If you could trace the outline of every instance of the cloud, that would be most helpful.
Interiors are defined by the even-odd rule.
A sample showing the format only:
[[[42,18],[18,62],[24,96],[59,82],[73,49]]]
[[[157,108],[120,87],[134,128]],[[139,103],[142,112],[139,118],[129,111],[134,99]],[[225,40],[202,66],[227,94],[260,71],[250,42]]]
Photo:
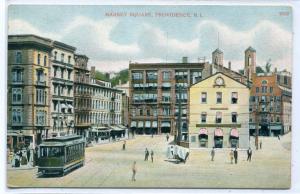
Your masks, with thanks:
[[[291,68],[292,50],[292,34],[271,21],[263,20],[258,23],[252,28],[246,31],[242,31],[236,30],[228,26],[223,23],[213,20],[206,20],[198,23],[195,30],[201,34],[200,38],[200,42],[202,42],[205,47],[201,47],[201,51],[205,52],[209,48],[213,49],[217,44],[217,35],[219,32],[220,40],[220,47],[223,51],[225,60],[238,61],[243,61],[244,55],[244,50],[250,45],[256,49],[257,57],[257,65],[264,65],[269,58],[271,58],[274,65],[281,68],[285,66],[289,69]],[[240,68],[242,68],[244,64],[240,64]],[[210,44],[214,41],[210,40],[215,40],[213,45]]]
[[[190,37],[184,40],[175,33],[167,34],[163,27],[155,26],[149,23],[142,23],[142,30],[137,30],[133,25],[131,33],[137,33],[136,39],[129,43],[125,44],[118,43],[116,40],[112,39],[112,33],[119,28],[120,21],[116,18],[108,18],[100,20],[93,19],[83,16],[77,16],[63,28],[54,32],[45,32],[38,28],[33,24],[21,19],[9,20],[9,34],[35,34],[56,40],[61,41],[76,47],[78,53],[86,54],[90,59],[91,64],[108,71],[127,68],[129,60],[140,62],[161,62],[165,61],[168,54],[168,61],[180,61],[182,56],[188,56],[190,61],[197,61],[198,56],[205,56],[211,58],[211,53],[218,47],[217,35],[219,32],[220,40],[220,47],[224,53],[224,62],[232,61],[232,65],[233,69],[239,69],[244,67],[244,50],[250,45],[256,49],[257,53],[257,65],[264,65],[267,60],[271,57],[273,65],[281,69],[286,68],[291,71],[292,53],[292,33],[284,29],[276,23],[266,20],[261,21],[251,28],[247,30],[241,30],[235,29],[226,24],[216,20],[203,20],[196,24],[193,29],[189,32]]]

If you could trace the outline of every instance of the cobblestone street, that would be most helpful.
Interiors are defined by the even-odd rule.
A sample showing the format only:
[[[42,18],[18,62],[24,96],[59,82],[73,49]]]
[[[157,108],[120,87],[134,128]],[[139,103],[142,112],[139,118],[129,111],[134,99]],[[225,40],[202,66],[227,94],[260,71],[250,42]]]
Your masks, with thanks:
[[[261,138],[263,143],[261,150],[256,151],[253,144],[255,139],[251,138],[252,150],[253,148],[252,162],[246,162],[246,151],[239,151],[239,160],[238,164],[230,164],[228,149],[222,150],[216,150],[215,162],[210,162],[210,150],[205,149],[191,150],[190,157],[186,163],[177,164],[166,161],[166,153],[167,143],[164,136],[138,136],[132,140],[128,140],[125,152],[122,149],[122,142],[118,142],[111,144],[98,145],[86,149],[86,161],[85,166],[71,172],[63,177],[56,177],[38,178],[36,175],[37,169],[20,170],[10,169],[7,172],[7,185],[10,187],[113,187],[170,187],[219,188],[289,188],[290,184],[290,144],[291,134],[289,133],[278,140],[277,137],[267,137]],[[154,164],[149,161],[144,161],[144,151],[146,147],[154,152]],[[137,161],[137,173],[135,182],[130,181],[132,173],[131,169],[133,161]]]

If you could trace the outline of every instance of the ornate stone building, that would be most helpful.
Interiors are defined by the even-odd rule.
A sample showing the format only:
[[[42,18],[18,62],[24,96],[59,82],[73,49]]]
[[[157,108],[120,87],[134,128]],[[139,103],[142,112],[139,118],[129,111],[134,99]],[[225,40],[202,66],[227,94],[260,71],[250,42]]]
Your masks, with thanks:
[[[74,130],[74,106],[73,102],[74,96],[73,84],[74,78],[74,53],[76,48],[58,41],[53,41],[53,47],[51,61],[52,59],[51,72],[50,76],[51,78],[51,96],[52,94],[51,103],[51,137],[59,136],[63,136],[67,134],[72,134]]]
[[[8,128],[7,135],[8,141],[7,143],[9,148],[14,148],[25,144],[28,145],[32,142],[34,146],[39,145],[44,137],[45,138],[50,128],[50,88],[50,58],[53,47],[51,40],[34,35],[10,35],[8,38],[8,92],[7,96],[8,100],[7,105],[7,120]]]

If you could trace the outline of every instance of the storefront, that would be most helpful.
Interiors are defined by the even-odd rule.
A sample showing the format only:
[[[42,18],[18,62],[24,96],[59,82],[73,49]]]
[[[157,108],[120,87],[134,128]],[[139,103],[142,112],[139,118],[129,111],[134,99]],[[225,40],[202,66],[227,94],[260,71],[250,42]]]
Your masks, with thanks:
[[[208,147],[208,132],[206,128],[201,128],[199,132],[198,138],[199,142],[199,147]]]
[[[151,121],[145,121],[145,134],[152,134],[151,127]]]
[[[170,133],[171,129],[171,122],[169,121],[162,121],[161,124],[161,133]]]
[[[144,122],[142,121],[138,121],[138,123],[136,133],[139,134],[144,134]]]
[[[217,148],[223,148],[223,133],[222,129],[218,128],[216,130],[215,128],[214,135],[214,147]]]
[[[239,146],[239,133],[237,129],[235,128],[231,130],[229,140],[230,144],[232,148],[238,148]]]

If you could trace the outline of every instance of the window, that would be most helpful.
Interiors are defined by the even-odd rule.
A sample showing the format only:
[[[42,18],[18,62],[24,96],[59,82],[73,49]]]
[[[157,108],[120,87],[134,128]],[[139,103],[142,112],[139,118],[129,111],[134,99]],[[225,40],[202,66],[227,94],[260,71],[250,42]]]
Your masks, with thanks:
[[[231,99],[231,103],[233,104],[237,104],[238,100],[238,93],[236,92],[232,92]]]
[[[264,104],[262,104],[261,107],[261,111],[263,112],[268,111],[266,109],[266,105]]]
[[[163,107],[163,115],[166,116],[170,115],[170,108],[168,107]]]
[[[12,111],[12,124],[21,124],[22,122],[22,113],[23,113],[21,108],[13,108]]]
[[[269,89],[270,93],[273,93],[273,87],[270,87]]]
[[[61,62],[64,62],[64,53],[62,53],[61,56]]]
[[[61,77],[63,80],[64,76],[64,68],[61,68]]]
[[[217,112],[216,115],[216,123],[222,123],[222,112]]]
[[[259,93],[259,87],[256,87],[256,93]]]
[[[132,79],[135,80],[142,80],[143,78],[143,73],[141,72],[136,72],[132,73]]]
[[[263,93],[267,93],[267,86],[263,86],[260,88],[262,88],[261,92]]]
[[[37,58],[37,62],[39,66],[40,64],[40,58],[41,58],[40,54],[38,54]]]
[[[162,95],[162,101],[165,102],[170,102],[171,96],[172,95],[168,92],[163,92]]]
[[[266,102],[266,96],[261,96],[261,102]]]
[[[262,80],[261,84],[264,85],[268,84],[267,83],[267,80]]]
[[[68,56],[68,62],[70,65],[71,61],[71,56]]]
[[[36,71],[37,81],[39,83],[43,83],[44,81],[44,73],[42,69]]]
[[[55,51],[54,54],[54,60],[57,60],[57,51]]]
[[[163,80],[170,80],[170,72],[166,71],[164,72],[163,73]]]
[[[140,116],[143,116],[143,109],[140,109]]]
[[[73,71],[69,70],[68,71],[68,78],[70,81],[71,77],[71,72]]]
[[[287,85],[288,83],[288,77],[286,76],[284,76],[284,84]]]
[[[201,103],[207,103],[207,93],[206,92],[202,92],[201,95]]]
[[[18,104],[22,103],[22,89],[20,88],[12,88],[12,103],[18,103]]]
[[[150,116],[150,110],[147,110],[147,116]]]
[[[36,89],[36,103],[39,104],[45,104],[46,100],[46,95],[45,97],[46,93],[44,90],[45,89]]]
[[[16,51],[15,56],[15,62],[18,63],[22,63],[22,55],[21,51]]]
[[[72,87],[68,87],[67,93],[69,97],[70,96]]]
[[[14,69],[13,71],[12,69],[12,82],[16,83],[17,82],[22,82],[23,80],[23,70],[18,69]]]
[[[217,104],[221,104],[222,102],[222,93],[221,92],[217,92],[216,95],[216,102]]]
[[[153,113],[153,116],[157,116],[157,109],[155,108],[152,109]]]
[[[232,114],[232,123],[237,123],[237,114],[238,113],[234,112]]]
[[[280,117],[278,115],[276,118],[276,122],[280,122]]]
[[[44,111],[37,111],[36,114],[36,125],[40,125],[41,126],[47,124],[45,123],[46,119],[46,112]]]
[[[147,79],[152,80],[156,80],[157,78],[157,72],[147,72]]]
[[[192,83],[193,84],[201,80],[202,76],[202,72],[200,71],[196,71],[198,72],[192,72],[191,80],[192,79],[191,81]]]
[[[47,56],[44,56],[44,66],[47,66]]]
[[[206,112],[202,112],[201,115],[201,123],[206,123],[207,113]]]

